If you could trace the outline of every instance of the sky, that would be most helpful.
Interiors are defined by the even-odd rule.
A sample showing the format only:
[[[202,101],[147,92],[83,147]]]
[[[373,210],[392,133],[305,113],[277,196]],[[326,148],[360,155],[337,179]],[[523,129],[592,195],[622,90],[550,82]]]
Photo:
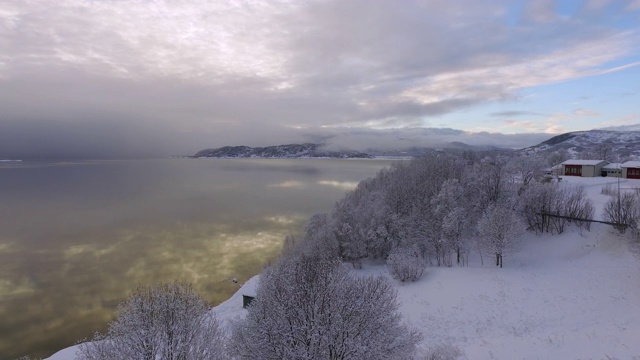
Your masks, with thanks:
[[[493,1],[407,0],[261,0],[239,1],[179,0],[2,0],[0,4],[0,158],[35,157],[125,158],[192,154],[202,149],[230,145],[264,146],[300,142],[323,142],[333,147],[359,149],[431,146],[452,141],[517,148],[536,144],[556,134],[598,128],[626,129],[640,121],[640,0]]]

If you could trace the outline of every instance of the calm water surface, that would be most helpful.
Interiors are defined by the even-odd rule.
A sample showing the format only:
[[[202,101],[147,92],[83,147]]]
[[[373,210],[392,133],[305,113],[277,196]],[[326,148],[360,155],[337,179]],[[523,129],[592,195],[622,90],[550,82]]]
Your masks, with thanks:
[[[106,328],[116,307],[136,285],[176,280],[191,282],[197,290],[213,304],[221,302],[237,290],[238,285],[223,280],[237,277],[241,282],[261,271],[262,267],[279,253],[284,235],[299,233],[308,217],[319,212],[325,212],[360,180],[373,176],[380,169],[390,164],[389,160],[338,160],[302,159],[290,160],[169,159],[161,160],[74,162],[64,163],[0,163],[0,359],[10,359],[27,354],[36,357],[46,356]]]

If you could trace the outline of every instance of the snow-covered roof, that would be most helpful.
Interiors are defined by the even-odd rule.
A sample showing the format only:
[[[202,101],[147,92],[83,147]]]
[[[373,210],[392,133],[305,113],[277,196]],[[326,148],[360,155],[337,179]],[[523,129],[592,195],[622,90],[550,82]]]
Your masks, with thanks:
[[[621,168],[622,167],[620,163],[610,163],[606,165],[601,169],[606,170],[617,170]]]
[[[604,160],[591,160],[573,159],[569,159],[571,160],[567,160],[562,163],[564,165],[593,165],[591,166],[599,165],[604,162],[605,163],[607,162]]]
[[[621,163],[621,167],[626,168],[633,168],[640,167],[640,161],[628,161],[622,164]]]
[[[256,293],[258,285],[258,279],[255,277],[248,281],[240,288],[239,292],[243,295],[254,297],[256,296]]]

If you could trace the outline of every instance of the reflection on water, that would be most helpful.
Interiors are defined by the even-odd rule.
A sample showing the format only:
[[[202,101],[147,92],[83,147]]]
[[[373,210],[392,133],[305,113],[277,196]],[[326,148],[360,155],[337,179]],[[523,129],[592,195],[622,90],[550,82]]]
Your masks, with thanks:
[[[20,355],[46,356],[83,338],[90,337],[93,331],[104,331],[116,307],[136,285],[176,280],[189,282],[213,304],[221,302],[236,290],[238,285],[223,280],[236,277],[242,282],[260,271],[265,264],[276,256],[285,235],[299,232],[310,215],[329,210],[343,193],[391,162],[380,160],[278,160],[170,159],[172,160],[118,161],[42,164],[28,163],[0,165],[0,355],[0,359],[12,359]]]

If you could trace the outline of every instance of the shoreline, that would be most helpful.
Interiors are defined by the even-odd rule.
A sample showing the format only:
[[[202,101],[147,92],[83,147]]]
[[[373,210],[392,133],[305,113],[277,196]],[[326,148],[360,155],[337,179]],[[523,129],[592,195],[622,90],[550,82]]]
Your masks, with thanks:
[[[243,295],[248,294],[254,294],[258,284],[260,273],[252,277],[248,280],[232,295],[228,299],[217,305],[209,309],[206,314],[209,316],[214,313],[220,322],[223,329],[227,330],[230,322],[246,314],[245,310],[242,306]],[[77,343],[77,344],[62,349],[42,360],[76,360],[76,353],[82,343]]]

